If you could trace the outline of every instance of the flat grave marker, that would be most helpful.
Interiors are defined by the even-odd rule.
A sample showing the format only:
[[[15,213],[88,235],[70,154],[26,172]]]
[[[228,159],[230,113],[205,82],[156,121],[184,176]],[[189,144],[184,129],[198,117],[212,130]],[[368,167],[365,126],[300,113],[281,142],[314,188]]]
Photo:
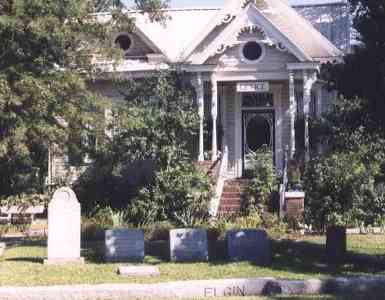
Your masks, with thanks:
[[[171,261],[177,262],[192,261],[208,261],[208,250],[207,233],[205,230],[197,229],[176,229],[170,231],[170,257]]]
[[[118,274],[125,277],[151,277],[160,276],[160,272],[158,267],[154,266],[119,266],[118,270]]]

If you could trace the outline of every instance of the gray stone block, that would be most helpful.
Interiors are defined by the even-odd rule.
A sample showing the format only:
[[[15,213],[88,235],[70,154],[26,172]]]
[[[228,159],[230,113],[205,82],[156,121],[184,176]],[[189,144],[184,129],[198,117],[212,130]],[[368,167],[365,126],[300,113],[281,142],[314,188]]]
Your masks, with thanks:
[[[118,274],[125,277],[151,277],[160,276],[160,272],[157,266],[119,266],[118,270]]]
[[[170,257],[171,261],[179,262],[188,261],[208,261],[208,250],[207,233],[205,230],[195,229],[177,229],[170,231]]]
[[[226,237],[227,241],[228,253],[230,260],[235,261],[252,261],[259,265],[270,265],[272,257],[270,241],[266,231],[263,230],[247,229],[244,230],[234,230],[227,232]]]
[[[144,234],[142,230],[128,229],[118,229],[114,230],[107,230],[105,233],[105,260],[109,262],[139,261],[143,261],[145,255],[144,246]]]

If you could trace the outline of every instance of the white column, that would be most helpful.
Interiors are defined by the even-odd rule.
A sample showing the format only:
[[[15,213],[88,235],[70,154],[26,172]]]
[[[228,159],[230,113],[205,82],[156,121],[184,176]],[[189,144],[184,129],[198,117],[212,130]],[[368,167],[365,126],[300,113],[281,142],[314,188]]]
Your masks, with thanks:
[[[217,81],[215,76],[214,73],[211,77],[212,91],[212,105],[211,109],[212,123],[212,161],[216,161],[218,152],[217,147],[217,125],[218,105],[218,100]]]
[[[199,150],[198,161],[200,162],[204,161],[204,86],[201,73],[197,73],[196,84],[196,90],[198,107],[199,121],[200,126],[199,133]]]
[[[289,148],[290,154],[290,158],[293,159],[295,154],[296,149],[295,132],[295,122],[296,108],[295,89],[294,72],[290,70],[289,75],[289,104],[290,124],[290,144]]]
[[[112,109],[110,108],[105,108],[104,112],[105,122],[105,134],[111,141],[113,138],[113,118],[114,120]]]
[[[307,70],[303,71],[303,99],[304,121],[304,134],[305,156],[305,160],[307,163],[310,159],[310,152],[309,131],[309,118],[310,110],[311,94],[311,90],[313,85],[316,80],[316,74],[314,71],[309,74]]]

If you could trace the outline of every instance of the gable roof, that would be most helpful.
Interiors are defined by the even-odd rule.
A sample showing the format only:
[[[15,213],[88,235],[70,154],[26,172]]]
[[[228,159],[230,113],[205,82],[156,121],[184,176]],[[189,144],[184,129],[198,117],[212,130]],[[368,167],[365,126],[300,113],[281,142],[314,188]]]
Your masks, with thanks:
[[[251,7],[255,9],[255,15],[265,31],[270,32],[274,35],[279,35],[284,45],[296,53],[294,53],[300,61],[321,61],[343,56],[342,52],[338,49],[306,20],[301,16],[283,0],[264,0],[256,1],[256,4],[249,4],[246,8],[242,8],[242,3],[238,0],[227,0],[225,7],[217,14],[223,18],[229,15],[235,16],[235,23],[237,18],[241,17],[242,11]],[[186,57],[191,55],[197,47],[207,36],[211,32],[220,24],[218,23],[210,23],[197,41],[191,45],[191,48],[185,51]]]
[[[156,23],[149,20],[146,14],[136,13],[130,13],[135,17],[138,30],[143,33],[146,37],[156,45],[167,58],[171,62],[179,62],[181,59],[180,55],[190,42],[195,37],[207,26],[212,18],[218,13],[219,9],[212,8],[198,9],[191,8],[193,9],[174,9],[166,10],[165,13],[170,17],[165,24]]]
[[[225,27],[230,27],[244,16],[246,10],[253,11],[254,16],[264,31],[269,35],[270,34],[292,52],[301,61],[321,61],[343,56],[342,52],[293,9],[285,0],[258,0],[256,5],[250,4],[243,9],[241,0],[227,0],[222,9],[210,8],[167,9],[164,13],[171,17],[164,24],[150,21],[147,14],[136,11],[128,11],[127,13],[136,19],[137,33],[151,48],[163,54],[170,63],[189,62],[194,51],[206,38],[216,28],[222,24],[227,23]],[[102,21],[104,18],[108,18],[108,14],[101,14],[98,19]],[[206,60],[199,59],[201,64]],[[223,22],[228,18],[228,22]]]

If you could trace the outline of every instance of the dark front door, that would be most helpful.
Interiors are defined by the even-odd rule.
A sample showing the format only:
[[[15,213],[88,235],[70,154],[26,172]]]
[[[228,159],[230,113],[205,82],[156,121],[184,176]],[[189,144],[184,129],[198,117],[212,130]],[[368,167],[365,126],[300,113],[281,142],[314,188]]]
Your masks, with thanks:
[[[243,163],[243,175],[247,177],[250,172],[251,166],[251,158],[259,151],[265,149],[274,153],[275,139],[274,140],[275,132],[275,128],[274,111],[270,110],[248,111],[247,110],[242,112],[242,133]]]

